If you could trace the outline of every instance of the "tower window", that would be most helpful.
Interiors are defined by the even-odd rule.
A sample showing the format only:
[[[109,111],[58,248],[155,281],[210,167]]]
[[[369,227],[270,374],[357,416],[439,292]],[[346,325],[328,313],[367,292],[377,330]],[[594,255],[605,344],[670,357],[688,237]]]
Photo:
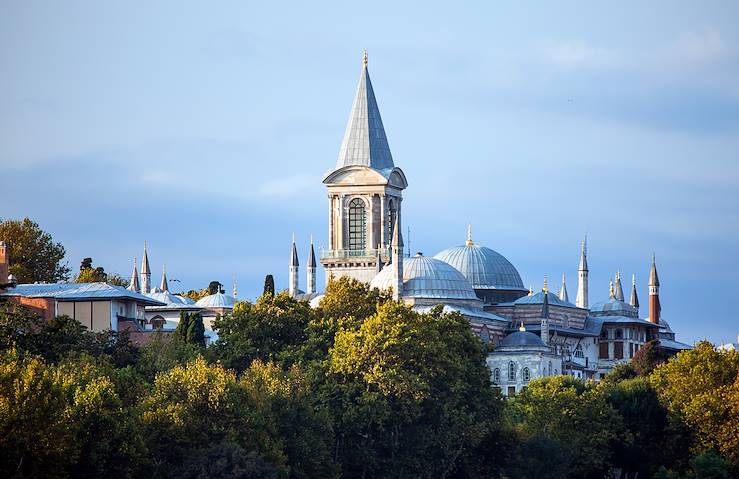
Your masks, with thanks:
[[[363,250],[366,246],[366,215],[364,202],[358,198],[354,198],[349,205],[349,250]]]
[[[500,370],[499,368],[495,368],[493,372],[493,383],[495,384],[499,384],[500,382]]]
[[[508,380],[511,381],[515,381],[516,379],[516,370],[514,362],[510,361],[508,365]]]
[[[528,382],[530,379],[530,371],[527,367],[523,369],[523,380],[524,382]]]

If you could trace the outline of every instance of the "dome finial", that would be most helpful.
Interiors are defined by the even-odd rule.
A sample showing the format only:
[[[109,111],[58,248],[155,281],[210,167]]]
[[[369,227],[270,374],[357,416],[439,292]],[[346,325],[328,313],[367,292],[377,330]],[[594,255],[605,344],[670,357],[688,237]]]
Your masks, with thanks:
[[[547,275],[545,275],[542,289],[543,292],[546,293],[548,292],[548,279]]]
[[[472,239],[472,231],[471,224],[468,224],[466,246],[470,246],[474,245],[474,243]]]
[[[521,321],[520,326],[518,329],[520,330],[518,331],[525,332],[526,330],[526,329],[524,325],[523,321]]]
[[[363,63],[364,67],[367,67],[368,62],[368,58],[367,51],[368,50],[364,49],[363,59]]]
[[[533,296],[533,288],[531,284],[529,288],[529,292],[528,296]]]

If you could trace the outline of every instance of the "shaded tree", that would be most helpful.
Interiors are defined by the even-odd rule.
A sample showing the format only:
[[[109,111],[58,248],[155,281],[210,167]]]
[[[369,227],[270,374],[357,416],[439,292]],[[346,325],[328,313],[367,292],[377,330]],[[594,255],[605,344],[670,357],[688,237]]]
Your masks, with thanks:
[[[203,319],[200,313],[192,313],[189,318],[188,323],[186,341],[189,344],[197,346],[201,348],[205,348],[205,331]]]
[[[630,363],[637,375],[644,376],[648,376],[658,365],[667,361],[668,357],[665,352],[658,347],[659,345],[658,340],[652,340],[643,345],[635,354]]]
[[[18,283],[48,282],[52,283],[67,280],[71,268],[61,262],[65,255],[65,250],[61,243],[55,243],[50,234],[40,229],[39,225],[28,218],[21,220],[7,220],[0,222],[0,240],[8,244],[10,252],[10,265],[9,272],[16,276]]]
[[[264,283],[263,294],[267,294],[274,295],[275,293],[275,288],[273,275],[270,274],[266,275]]]

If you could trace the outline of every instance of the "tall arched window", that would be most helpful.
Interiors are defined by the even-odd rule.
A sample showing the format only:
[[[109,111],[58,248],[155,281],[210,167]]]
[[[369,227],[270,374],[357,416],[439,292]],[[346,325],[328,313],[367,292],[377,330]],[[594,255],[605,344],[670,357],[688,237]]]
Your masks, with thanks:
[[[495,384],[499,384],[500,382],[500,370],[499,368],[495,368],[493,372],[493,383]]]
[[[523,380],[524,382],[528,382],[530,379],[530,371],[528,367],[524,368],[522,373],[523,375]]]
[[[508,380],[511,381],[515,381],[516,379],[516,370],[514,362],[510,361],[508,365]]]
[[[364,201],[358,198],[354,198],[349,204],[349,250],[363,250],[366,246],[366,218],[365,205]]]
[[[396,221],[397,213],[397,209],[395,201],[389,199],[387,208],[387,232],[388,242],[392,241],[393,229]]]

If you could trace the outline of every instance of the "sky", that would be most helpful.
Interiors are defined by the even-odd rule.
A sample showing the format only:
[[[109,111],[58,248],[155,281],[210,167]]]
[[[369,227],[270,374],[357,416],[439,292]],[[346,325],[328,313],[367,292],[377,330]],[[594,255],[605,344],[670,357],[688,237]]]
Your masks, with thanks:
[[[634,273],[645,317],[647,313],[647,279],[653,251],[658,261],[662,312],[682,341],[737,341],[739,326],[739,84],[739,2],[567,2],[250,2],[0,1],[0,219],[30,217],[66,247],[68,264],[76,270],[83,256],[126,278],[146,239],[155,284],[165,263],[172,290],[200,288],[217,279],[230,290],[236,280],[240,300],[260,295],[265,274],[274,274],[278,289],[287,288],[287,266],[293,232],[304,264],[311,233],[318,249],[327,243],[327,202],[322,178],[335,164],[361,68],[362,50],[368,49],[370,74],[395,163],[407,174],[403,218],[413,250],[429,255],[464,242],[469,222],[476,242],[502,253],[518,268],[525,285],[540,289],[545,275],[556,290],[565,272],[570,296],[574,298],[581,239],[588,234],[591,304],[608,298],[608,280],[620,269],[627,291]]]

